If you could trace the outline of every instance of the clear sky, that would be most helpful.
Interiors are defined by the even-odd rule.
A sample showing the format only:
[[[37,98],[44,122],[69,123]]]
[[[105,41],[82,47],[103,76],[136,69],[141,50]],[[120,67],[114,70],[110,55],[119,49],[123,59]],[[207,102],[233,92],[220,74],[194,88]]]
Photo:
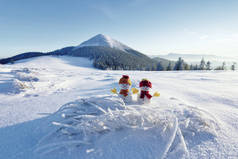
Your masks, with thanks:
[[[0,0],[0,57],[5,57],[28,51],[50,51],[64,47],[77,45],[95,35],[101,33],[109,36],[137,50],[147,54],[166,54],[171,52],[178,53],[205,54],[213,54],[227,56],[238,56],[238,0]]]

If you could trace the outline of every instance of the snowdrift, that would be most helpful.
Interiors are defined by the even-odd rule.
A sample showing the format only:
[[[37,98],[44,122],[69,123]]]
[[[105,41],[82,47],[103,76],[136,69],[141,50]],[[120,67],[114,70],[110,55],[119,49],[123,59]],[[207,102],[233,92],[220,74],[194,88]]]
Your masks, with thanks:
[[[2,75],[3,73],[4,80],[1,80],[0,85],[0,93],[5,94],[13,94],[11,95],[17,94],[27,89],[32,89],[34,88],[33,83],[38,81],[39,79],[33,74],[36,74],[29,69],[27,68],[23,68],[21,69],[12,69],[11,71],[7,70],[6,72],[1,72]]]
[[[193,146],[207,140],[213,140],[216,136],[216,131],[219,130],[216,119],[203,111],[193,108],[181,108],[171,110],[169,107],[163,107],[156,105],[126,105],[121,99],[116,96],[106,96],[102,97],[83,98],[64,105],[54,114],[57,120],[51,122],[55,127],[52,132],[49,132],[37,145],[34,150],[35,155],[44,158],[58,158],[63,155],[67,158],[101,158],[105,159],[114,158],[125,158],[129,159],[136,158],[189,158],[189,154],[187,146]]]

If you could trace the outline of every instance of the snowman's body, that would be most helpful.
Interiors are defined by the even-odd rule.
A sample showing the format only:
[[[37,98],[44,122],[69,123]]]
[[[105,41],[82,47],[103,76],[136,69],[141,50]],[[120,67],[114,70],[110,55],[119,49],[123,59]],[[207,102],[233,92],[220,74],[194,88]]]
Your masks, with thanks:
[[[126,96],[125,96],[121,94],[119,94],[119,97],[122,98],[125,103],[129,103],[132,102],[132,94],[130,93]]]
[[[147,98],[140,98],[140,95],[138,95],[137,100],[139,104],[149,104],[151,101],[151,99]]]
[[[122,98],[125,103],[129,103],[132,102],[132,95],[130,91],[129,92],[130,85],[128,84],[119,84],[119,85],[121,89],[118,95],[121,99]]]
[[[141,92],[138,94],[137,99],[140,104],[147,104],[151,102],[151,98],[153,97],[149,94],[150,87],[144,86],[142,86],[141,88],[140,86]]]

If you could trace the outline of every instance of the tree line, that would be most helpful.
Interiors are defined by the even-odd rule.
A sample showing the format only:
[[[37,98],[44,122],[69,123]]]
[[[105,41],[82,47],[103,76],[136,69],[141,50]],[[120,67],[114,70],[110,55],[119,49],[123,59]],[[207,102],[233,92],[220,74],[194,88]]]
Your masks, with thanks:
[[[173,67],[170,61],[170,63],[169,63],[167,67],[162,69],[163,70],[170,71],[175,70],[173,71],[186,70],[230,70],[228,69],[232,70],[236,70],[236,62],[233,62],[233,63],[229,69],[226,65],[226,62],[223,62],[221,65],[214,68],[212,67],[212,63],[209,61],[206,62],[204,58],[201,59],[200,64],[190,64],[190,65],[185,62],[180,56]]]

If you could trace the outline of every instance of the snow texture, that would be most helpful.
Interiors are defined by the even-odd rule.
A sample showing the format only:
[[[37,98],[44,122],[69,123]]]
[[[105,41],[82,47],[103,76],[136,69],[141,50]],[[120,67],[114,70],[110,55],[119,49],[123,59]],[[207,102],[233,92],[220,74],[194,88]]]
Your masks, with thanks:
[[[205,71],[167,72],[123,71],[107,71],[97,70],[92,67],[92,62],[85,58],[67,57],[39,57],[20,61],[13,65],[0,65],[0,72],[0,158],[19,159],[29,158],[34,159],[55,159],[62,158],[67,159],[90,158],[118,158],[122,159],[147,158],[155,159],[162,158],[170,159],[179,158],[187,158],[191,159],[202,158],[226,158],[233,159],[238,158],[238,125],[237,121],[238,113],[238,101],[237,97],[238,83],[237,71]],[[153,84],[152,94],[157,90],[162,95],[158,98],[152,98],[151,103],[142,105],[135,102],[137,95],[132,95],[134,102],[125,104],[121,98],[110,93],[110,89],[115,88],[119,89],[118,82],[122,74],[128,74],[132,82],[132,87],[138,89],[138,84],[143,77],[149,79]]]

